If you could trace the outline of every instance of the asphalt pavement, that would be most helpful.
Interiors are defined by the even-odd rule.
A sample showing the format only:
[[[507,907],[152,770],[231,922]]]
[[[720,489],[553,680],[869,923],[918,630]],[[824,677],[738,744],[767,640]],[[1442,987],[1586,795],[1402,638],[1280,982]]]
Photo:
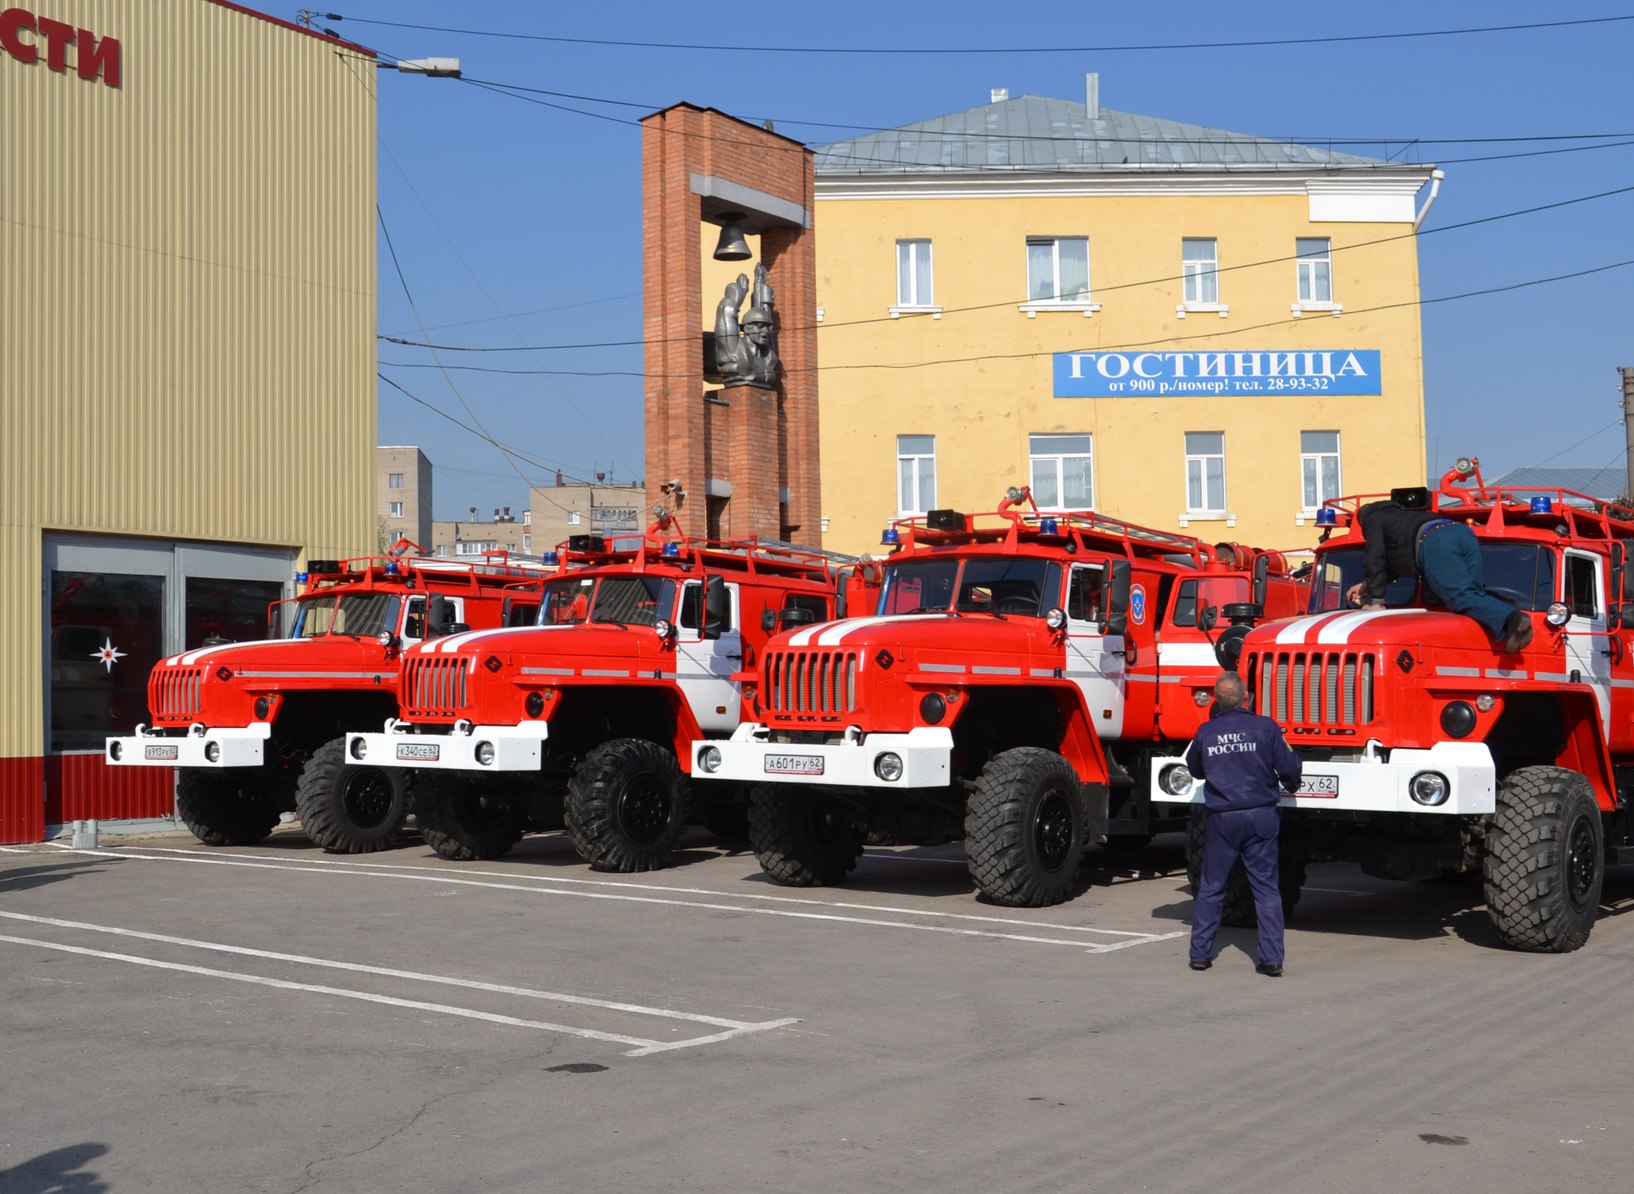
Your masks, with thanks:
[[[1222,930],[1220,960],[1204,974],[1186,968],[1190,906],[1178,837],[1133,854],[1092,849],[1079,895],[1059,908],[1014,911],[976,899],[958,847],[869,849],[849,884],[828,889],[781,889],[762,875],[751,853],[695,831],[675,868],[642,875],[595,875],[560,835],[531,836],[502,861],[444,862],[418,843],[366,856],[325,855],[288,827],[255,848],[207,849],[185,834],[0,848],[0,1023],[4,1026],[0,1191],[638,1191],[1305,1191],[1614,1189],[1634,1149],[1634,1035],[1626,1029],[1634,938],[1634,869],[1611,872],[1601,919],[1584,950],[1558,957],[1505,950],[1486,921],[1479,883],[1387,884],[1340,864],[1315,866],[1289,932],[1286,976],[1255,975],[1253,930]]]

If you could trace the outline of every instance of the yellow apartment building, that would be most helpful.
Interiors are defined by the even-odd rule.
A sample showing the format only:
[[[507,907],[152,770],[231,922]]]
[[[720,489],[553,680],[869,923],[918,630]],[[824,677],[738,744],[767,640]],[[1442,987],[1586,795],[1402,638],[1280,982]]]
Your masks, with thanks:
[[[1092,74],[1081,100],[993,95],[988,105],[817,148],[816,190],[824,546],[849,553],[876,550],[887,519],[938,507],[992,511],[1009,485],[1029,484],[1041,508],[1095,510],[1142,524],[1266,547],[1293,548],[1311,543],[1314,508],[1327,497],[1421,483],[1426,470],[1416,229],[1442,180],[1437,170],[1104,109]]]

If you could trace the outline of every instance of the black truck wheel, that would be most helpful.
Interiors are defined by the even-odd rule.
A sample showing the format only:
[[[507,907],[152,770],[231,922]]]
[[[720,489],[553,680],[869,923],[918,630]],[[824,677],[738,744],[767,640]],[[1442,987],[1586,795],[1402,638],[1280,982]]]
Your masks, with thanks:
[[[1079,780],[1072,766],[1057,753],[1032,746],[1003,751],[986,764],[966,805],[965,842],[968,871],[980,892],[998,904],[1015,907],[1043,907],[1063,902],[1073,891],[1086,842],[1086,809]]]
[[[649,741],[627,737],[603,743],[590,751],[569,780],[564,821],[576,849],[595,871],[626,873],[658,869],[669,865],[688,820],[688,783],[670,749]]]
[[[345,754],[345,738],[335,738],[317,749],[303,767],[296,793],[297,811],[307,837],[327,852],[350,854],[378,851],[397,845],[408,809],[407,786],[409,770],[348,764]]]
[[[1254,927],[1258,925],[1252,889],[1240,858],[1232,868],[1223,899],[1221,924],[1228,927]],[[1306,875],[1305,857],[1290,853],[1279,838],[1278,879],[1285,921],[1290,918],[1301,897]],[[1204,825],[1208,812],[1206,808],[1199,806],[1192,810],[1187,829],[1186,860],[1188,878],[1194,897],[1199,890],[1201,868],[1204,846]]]
[[[764,872],[780,884],[805,887],[839,884],[854,869],[863,851],[863,829],[848,806],[823,789],[786,784],[764,784],[751,788],[748,810],[750,843]]]
[[[179,817],[199,841],[210,846],[246,846],[262,842],[277,824],[287,802],[287,785],[268,777],[257,769],[239,768],[217,770],[186,768],[179,771],[176,794],[176,810]]]
[[[488,779],[473,780],[462,776],[420,771],[415,778],[413,805],[416,823],[424,842],[442,858],[457,861],[472,861],[496,858],[508,853],[523,836],[527,810],[522,803],[500,792]]]
[[[1517,769],[1504,779],[1498,788],[1496,812],[1487,835],[1483,874],[1489,916],[1506,944],[1523,951],[1563,953],[1576,950],[1586,942],[1596,918],[1604,876],[1604,839],[1600,814],[1591,785],[1581,774],[1562,768],[1537,766]]]

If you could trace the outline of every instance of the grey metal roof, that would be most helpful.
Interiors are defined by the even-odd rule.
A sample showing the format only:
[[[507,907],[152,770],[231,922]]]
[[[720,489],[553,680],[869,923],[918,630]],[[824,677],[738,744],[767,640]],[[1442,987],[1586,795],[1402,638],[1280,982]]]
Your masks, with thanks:
[[[816,174],[890,174],[973,171],[1056,172],[1118,172],[1142,168],[1217,170],[1226,169],[1403,168],[1401,163],[1103,108],[1090,120],[1084,103],[1028,95],[983,105],[901,127],[814,147]]]
[[[1627,478],[1625,464],[1620,459],[1615,464],[1598,469],[1569,467],[1556,468],[1544,467],[1525,467],[1513,469],[1499,477],[1486,482],[1491,488],[1512,487],[1517,488],[1560,489],[1576,492],[1602,501],[1614,501],[1624,494]]]

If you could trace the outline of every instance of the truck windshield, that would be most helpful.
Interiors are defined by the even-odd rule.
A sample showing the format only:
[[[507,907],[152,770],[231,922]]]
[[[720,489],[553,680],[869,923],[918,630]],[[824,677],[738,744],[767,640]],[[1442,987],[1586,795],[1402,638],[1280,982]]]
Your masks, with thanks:
[[[1170,618],[1171,625],[1178,627],[1196,627],[1198,610],[1212,606],[1219,610],[1229,603],[1246,603],[1252,600],[1252,583],[1246,576],[1218,576],[1187,579],[1179,584]]]
[[[341,635],[355,637],[372,637],[384,631],[396,632],[400,601],[399,595],[383,593],[345,593],[323,595],[300,601],[293,638],[312,638],[327,635]]]
[[[588,576],[552,582],[546,586],[539,625],[568,625],[586,622],[625,625],[652,626],[660,619],[673,617],[674,585],[670,580],[643,576]]]
[[[595,581],[593,577],[578,577],[572,579],[555,581],[545,585],[543,601],[539,613],[538,624],[548,626],[580,623],[586,621]]]
[[[1484,586],[1488,592],[1525,610],[1544,610],[1555,598],[1555,552],[1541,544],[1482,540],[1480,547]],[[1308,612],[1316,613],[1347,608],[1345,592],[1365,577],[1362,547],[1336,549],[1319,554]],[[1414,605],[1417,595],[1417,584],[1411,577],[1394,580],[1386,591],[1385,604],[1390,607]],[[1425,591],[1425,603],[1439,605],[1433,593]]]
[[[927,612],[988,612],[1040,616],[1056,602],[1060,569],[1046,560],[1006,556],[934,559],[909,561],[888,567],[878,610],[881,615]]]

